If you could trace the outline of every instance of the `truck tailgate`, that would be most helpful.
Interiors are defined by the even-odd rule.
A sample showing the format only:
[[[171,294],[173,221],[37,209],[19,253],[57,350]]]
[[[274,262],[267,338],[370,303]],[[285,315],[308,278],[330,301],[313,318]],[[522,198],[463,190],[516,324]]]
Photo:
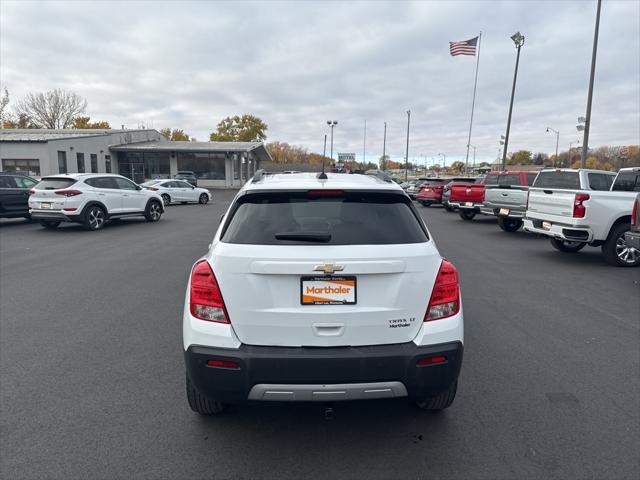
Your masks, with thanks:
[[[571,190],[551,189],[541,189],[531,188],[529,192],[529,196],[527,212],[527,216],[539,218],[539,216],[550,215],[556,217],[560,217],[573,218],[573,210],[576,192]]]
[[[450,202],[458,202],[462,203],[464,202],[483,203],[485,191],[485,186],[480,184],[455,184],[451,186],[450,197]]]
[[[514,188],[490,188],[485,191],[485,206],[492,208],[517,208],[523,211],[526,207],[527,197],[528,193],[526,189]]]

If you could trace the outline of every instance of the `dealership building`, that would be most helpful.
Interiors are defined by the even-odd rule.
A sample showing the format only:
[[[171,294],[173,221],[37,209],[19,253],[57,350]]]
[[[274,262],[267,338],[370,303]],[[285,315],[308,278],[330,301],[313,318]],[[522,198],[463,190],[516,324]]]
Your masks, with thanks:
[[[40,177],[64,173],[118,173],[140,183],[148,179],[173,177],[180,171],[186,170],[196,172],[199,186],[228,187],[240,186],[253,176],[261,161],[271,161],[263,142],[170,142],[155,129],[123,130],[66,129],[62,130],[40,129],[1,129],[0,134],[0,171],[20,171],[35,177]]]

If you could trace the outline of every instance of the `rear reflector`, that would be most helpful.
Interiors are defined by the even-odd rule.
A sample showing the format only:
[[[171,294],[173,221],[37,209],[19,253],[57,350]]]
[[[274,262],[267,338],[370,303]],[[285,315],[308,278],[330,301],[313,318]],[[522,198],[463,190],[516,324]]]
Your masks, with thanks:
[[[208,359],[207,362],[207,366],[218,368],[229,369],[233,369],[237,370],[240,369],[240,365],[236,362],[227,360],[217,359]]]
[[[631,226],[634,227],[639,227],[640,225],[640,209],[638,209],[638,205],[640,204],[640,199],[637,198],[633,205],[631,219]]]
[[[447,362],[447,357],[445,356],[434,356],[432,357],[427,357],[419,359],[416,363],[417,366],[425,366],[429,365],[442,364]]]
[[[230,323],[221,293],[214,274],[209,264],[206,260],[202,260],[194,265],[191,275],[190,296],[190,310],[192,315],[197,318],[202,320],[221,323]]]
[[[65,208],[62,210],[70,212],[77,210],[76,208]]]
[[[431,321],[446,318],[454,315],[458,313],[460,309],[459,284],[457,271],[453,264],[443,259],[436,279],[427,311],[424,321]]]
[[[311,197],[343,197],[346,193],[342,190],[310,190],[306,193]]]
[[[76,196],[81,194],[83,193],[79,190],[58,190],[53,192],[57,195],[59,195],[69,197]]]

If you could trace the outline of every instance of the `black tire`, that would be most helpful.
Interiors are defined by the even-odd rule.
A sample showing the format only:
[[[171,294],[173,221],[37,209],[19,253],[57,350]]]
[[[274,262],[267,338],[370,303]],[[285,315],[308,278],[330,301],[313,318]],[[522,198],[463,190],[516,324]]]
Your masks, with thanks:
[[[199,203],[204,205],[208,203],[209,199],[208,195],[206,193],[202,193],[199,197]]]
[[[165,193],[161,194],[164,206],[168,206],[171,202],[171,199],[169,195]]]
[[[466,221],[470,221],[476,216],[476,212],[472,210],[464,209],[460,209],[458,213],[459,213],[460,218]]]
[[[82,223],[85,230],[94,231],[98,230],[104,227],[107,219],[106,213],[104,209],[97,205],[91,205],[85,209]]]
[[[621,223],[614,226],[610,232],[605,242],[601,247],[602,253],[606,261],[613,266],[626,267],[632,267],[640,265],[640,251],[627,245],[623,235],[630,230],[630,225],[625,223]]]
[[[421,201],[422,206],[427,207],[431,207],[429,206],[433,203],[432,202],[426,201]]]
[[[191,383],[187,374],[186,379],[186,392],[189,405],[192,411],[202,415],[213,415],[222,413],[226,406],[220,402],[210,399],[202,395]]]
[[[155,222],[159,221],[162,215],[162,205],[156,200],[151,200],[147,205],[144,216],[147,221],[151,222]]]
[[[582,242],[571,241],[563,240],[555,238],[550,238],[550,242],[553,247],[562,252],[567,253],[575,253],[579,251],[586,246],[586,243]]]
[[[41,226],[42,226],[47,229],[55,229],[59,226],[61,222],[59,221],[54,221],[40,220],[39,222]]]
[[[517,218],[503,217],[498,217],[497,221],[499,226],[503,231],[508,232],[514,232],[520,229],[523,224],[522,220]]]
[[[453,212],[454,210],[455,209],[448,204],[449,203],[444,203],[443,205],[446,211],[449,212]]]
[[[431,411],[437,411],[445,409],[451,406],[455,398],[457,390],[457,379],[449,388],[449,389],[435,396],[417,400],[416,405],[421,409]]]
[[[32,219],[30,214],[27,214],[22,217],[29,221],[33,220]]]

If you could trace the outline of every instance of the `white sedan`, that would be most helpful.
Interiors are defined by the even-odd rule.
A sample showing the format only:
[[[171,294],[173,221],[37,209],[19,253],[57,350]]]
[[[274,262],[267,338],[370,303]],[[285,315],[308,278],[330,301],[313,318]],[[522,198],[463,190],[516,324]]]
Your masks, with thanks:
[[[165,206],[171,203],[179,203],[196,202],[201,204],[205,204],[212,200],[212,196],[208,189],[195,187],[186,181],[171,179],[162,179],[158,180],[152,180],[142,183],[141,186],[145,188],[156,192],[161,195]]]

